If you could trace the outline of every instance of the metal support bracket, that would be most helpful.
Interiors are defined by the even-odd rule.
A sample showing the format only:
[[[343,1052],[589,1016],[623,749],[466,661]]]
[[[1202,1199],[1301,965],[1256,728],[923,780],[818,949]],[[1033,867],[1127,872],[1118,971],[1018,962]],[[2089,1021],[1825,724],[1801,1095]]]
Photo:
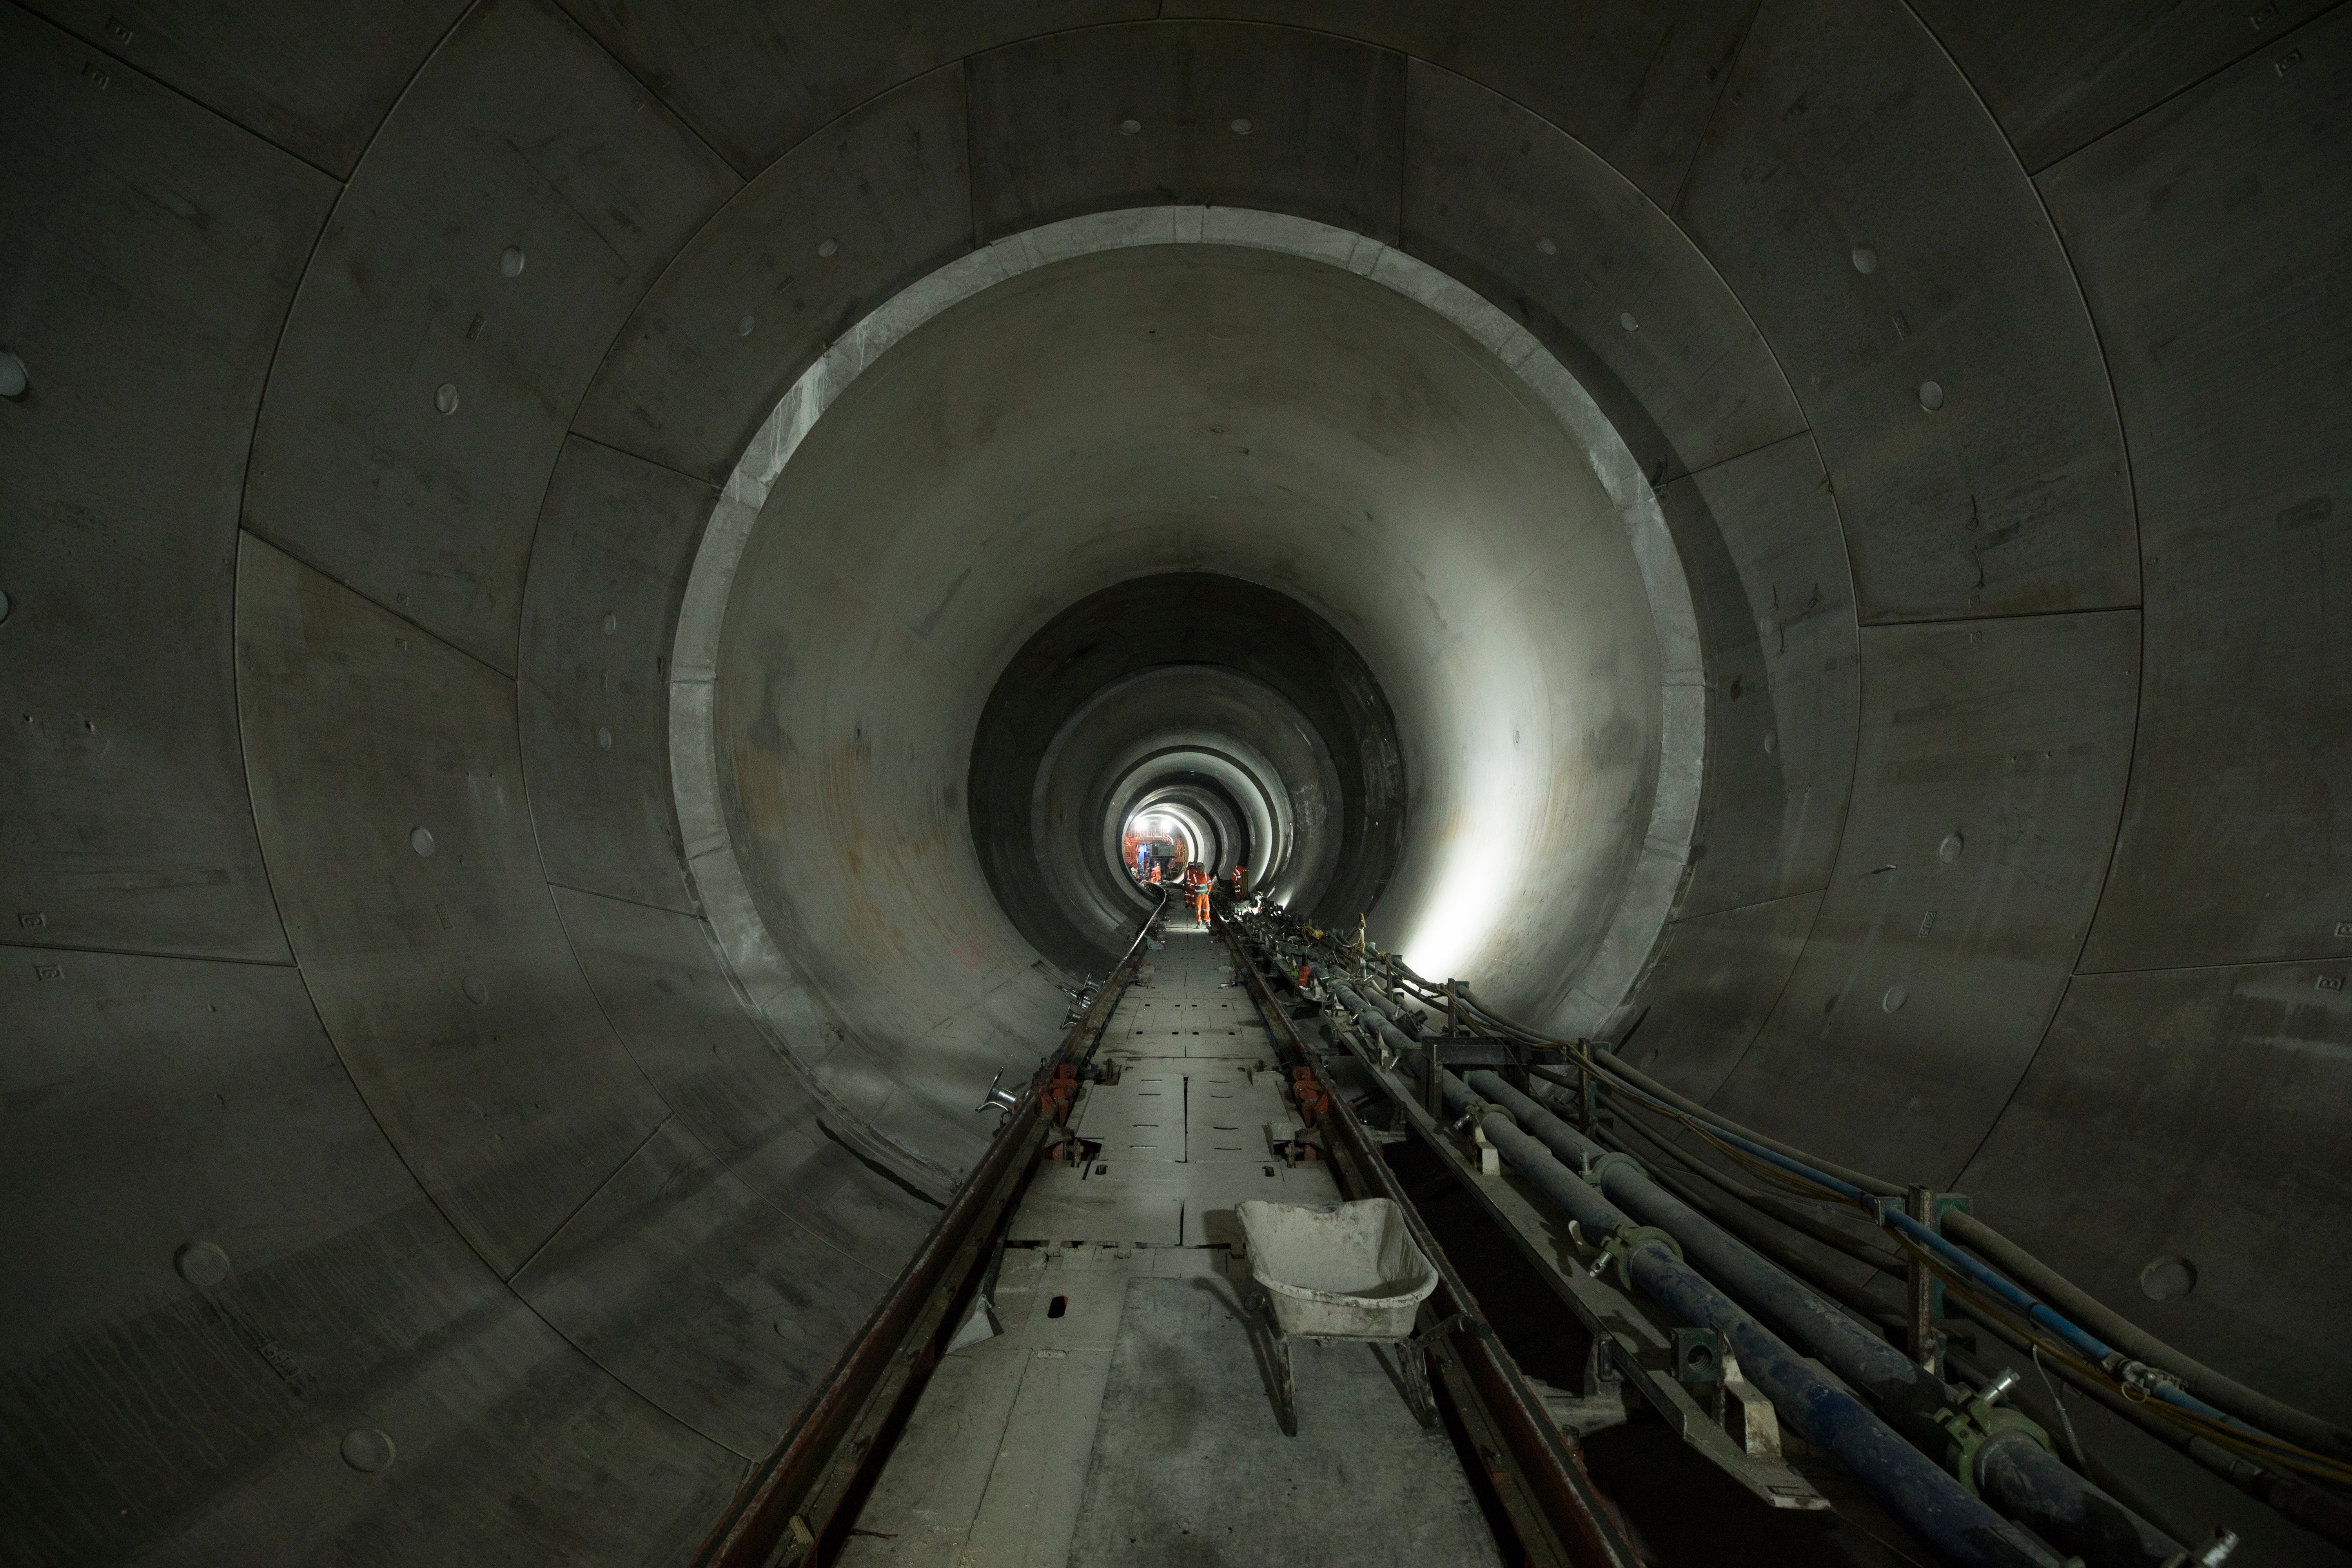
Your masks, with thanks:
[[[975,1112],[985,1112],[992,1108],[1008,1112],[1018,1108],[1021,1103],[1021,1096],[1002,1085],[1004,1071],[1000,1068],[992,1077],[990,1087],[982,1102],[974,1108]]]
[[[1674,1371],[1677,1381],[1685,1384],[1713,1384],[1722,1383],[1727,1351],[1722,1335],[1715,1328],[1679,1326],[1675,1329]]]
[[[1915,1363],[1937,1377],[1942,1376],[1943,1353],[1948,1336],[1945,1327],[1944,1288],[1922,1258],[1914,1254],[1907,1270],[1906,1322],[1907,1348]],[[1953,1212],[1970,1212],[1969,1200],[1962,1194],[1944,1193],[1916,1185],[1909,1188],[1902,1204],[1904,1213],[1940,1237],[1944,1215]]]

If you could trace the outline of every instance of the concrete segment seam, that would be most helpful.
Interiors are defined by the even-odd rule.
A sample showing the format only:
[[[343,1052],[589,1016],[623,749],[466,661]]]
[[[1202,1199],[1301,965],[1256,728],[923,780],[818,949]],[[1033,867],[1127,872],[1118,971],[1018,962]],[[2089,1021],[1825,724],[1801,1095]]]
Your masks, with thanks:
[[[2277,37],[2264,39],[2256,35],[2256,44],[2138,109],[2130,111],[2114,124],[2084,138],[2082,142],[2029,171],[2030,177],[2038,182],[2043,174],[2147,118],[2158,113],[2238,68],[2256,55],[2279,47],[2325,21],[2348,0],[2337,0]]]
[[[6,4],[37,23],[72,37],[77,43],[106,58],[113,66],[138,77],[152,88],[184,101],[334,183],[339,190],[347,184],[347,179],[298,153],[233,115],[190,92],[160,79],[128,59],[116,47],[87,37],[71,26],[30,9],[19,0],[5,0]]]
[[[1820,452],[1818,439],[1808,431],[1806,437],[1813,442],[1816,465],[1821,468],[1833,516],[1837,521],[1843,547],[1842,554],[1848,567],[1848,603],[1856,608],[1853,671],[1857,723],[1853,752],[1847,765],[1847,786],[1843,795],[1834,839],[1841,854],[1860,780],[1861,747],[1859,738],[1860,689],[1866,656],[1859,621],[1859,601],[1853,574],[1853,552],[1846,534],[1842,505],[1836,494],[1833,480]],[[1829,899],[1825,895],[1815,909],[1803,939],[1797,944],[1796,956],[1757,1026],[1703,1103],[1712,1105],[1730,1084],[1782,1008]]]
[[[1757,28],[1767,0],[1756,0],[1723,75],[1723,79],[1710,100],[1696,137],[1693,140],[1691,155],[1685,164],[1671,202],[1664,209],[1678,229],[1682,227],[1679,217],[1694,170],[1695,172],[1723,100],[1738,77],[1740,65]]]

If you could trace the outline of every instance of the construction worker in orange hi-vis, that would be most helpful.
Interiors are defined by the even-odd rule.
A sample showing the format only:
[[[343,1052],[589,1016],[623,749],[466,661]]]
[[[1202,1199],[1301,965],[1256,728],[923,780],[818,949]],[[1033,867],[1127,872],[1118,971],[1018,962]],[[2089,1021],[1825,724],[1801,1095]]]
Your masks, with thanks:
[[[1185,883],[1193,889],[1196,918],[1199,924],[1205,929],[1210,923],[1210,890],[1213,879],[1203,865],[1198,862],[1192,862],[1185,871]]]
[[[1232,869],[1231,876],[1234,898],[1237,900],[1242,897],[1246,871],[1246,868],[1238,862]]]
[[[1151,863],[1149,868],[1148,877],[1150,884],[1154,887],[1160,886],[1161,882],[1161,868],[1156,858]]]

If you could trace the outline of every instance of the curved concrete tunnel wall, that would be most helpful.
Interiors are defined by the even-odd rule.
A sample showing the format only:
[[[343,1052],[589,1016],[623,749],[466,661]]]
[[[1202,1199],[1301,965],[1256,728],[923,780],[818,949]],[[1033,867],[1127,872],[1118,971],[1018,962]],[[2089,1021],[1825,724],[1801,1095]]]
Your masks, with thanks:
[[[1298,861],[1289,890],[1306,907],[1368,908],[1392,879],[1404,840],[1407,780],[1394,713],[1363,657],[1331,623],[1285,593],[1235,578],[1184,572],[1141,576],[1081,599],[1034,633],[1003,670],[972,738],[971,834],[999,900],[1033,945],[1074,968],[1097,965],[1137,914],[1130,899],[1091,861],[1086,823],[1099,816],[1107,848],[1120,815],[1146,801],[1181,801],[1199,859],[1221,852],[1204,841],[1211,804],[1204,784],[1167,777],[1171,746],[1189,744],[1261,760],[1248,770],[1231,766],[1229,796],[1263,790],[1292,821]],[[1091,893],[1096,910],[1073,910],[1066,901]]]
[[[1071,970],[1101,964],[1124,938],[1095,931],[1089,957],[1022,916],[1052,900],[1018,865],[1037,854],[1026,761],[1067,710],[1127,669],[1207,655],[1291,682],[1332,753],[1343,756],[1341,879],[1321,895],[1344,915],[1370,910],[1440,963],[1476,959],[1498,997],[1530,992],[1530,975],[1580,977],[1608,934],[1649,921],[1619,947],[1647,950],[1672,872],[1627,896],[1627,871],[1681,858],[1643,852],[1686,836],[1698,734],[1685,714],[1696,656],[1686,590],[1636,462],[1553,358],[1500,312],[1383,244],[1325,226],[1239,209],[1141,208],[1025,231],[921,281],[872,316],[782,403],[736,471],[730,492],[764,486],[753,524],[716,531],[727,605],[723,630],[681,629],[681,646],[716,639],[712,742],[730,837],[766,923],[855,1038],[908,1041],[877,1075],[898,1102],[937,1080],[934,1110],[961,1109],[978,1085],[944,1022],[992,1005],[1041,1029],[1052,1016],[1012,998],[1024,959],[1013,928]],[[933,1145],[969,1113],[900,1131],[908,1147]],[[968,753],[976,857],[955,832]],[[969,981],[942,978],[935,951],[952,948]],[[689,296],[692,274],[657,293]]]
[[[47,1],[0,14],[13,138],[0,332],[32,386],[0,411],[12,807],[0,819],[16,927],[1,988],[12,1214],[0,1541],[25,1561],[298,1561],[360,1538],[387,1561],[677,1560],[922,1233],[950,1168],[867,1139],[843,1022],[788,973],[754,995],[703,921],[668,769],[675,622],[705,521],[775,398],[876,305],[980,245],[1080,215],[1174,203],[1291,214],[1393,245],[1499,306],[1598,399],[1654,485],[1697,611],[1707,743],[1690,862],[1638,994],[1637,1055],[1685,1089],[1823,1153],[1970,1192],[1996,1223],[2210,1363],[2327,1410],[2352,1403],[2342,1321],[2352,852],[2340,791],[2352,730],[2341,583],[2352,333],[2334,276],[2352,224],[2352,16],[2344,8],[1980,13],[1955,5],[1232,8],[1228,19],[1138,22],[1130,6],[883,8],[759,15],[499,0],[348,21],[291,7],[190,24]],[[2289,1561],[2337,1561],[2091,1417],[2085,1439]],[[2141,1303],[2137,1270],[2162,1255],[2197,1262],[2187,1298]],[[1599,1022],[1613,997],[1565,995],[1550,1010]]]

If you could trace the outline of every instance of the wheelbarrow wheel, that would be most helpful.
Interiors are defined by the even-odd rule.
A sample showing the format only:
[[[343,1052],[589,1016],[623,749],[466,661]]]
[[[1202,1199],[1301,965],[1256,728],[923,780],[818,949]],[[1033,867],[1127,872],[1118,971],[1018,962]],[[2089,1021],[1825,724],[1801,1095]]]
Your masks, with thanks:
[[[1427,1352],[1410,1338],[1398,1342],[1400,1371],[1408,1405],[1418,1423],[1425,1427],[1435,1427],[1437,1420],[1428,1367]]]
[[[1277,1420],[1281,1430],[1287,1436],[1296,1436],[1298,1431],[1296,1382],[1290,1341],[1276,1321],[1271,1301],[1261,1299],[1261,1309],[1268,1334],[1269,1349],[1269,1365]]]

